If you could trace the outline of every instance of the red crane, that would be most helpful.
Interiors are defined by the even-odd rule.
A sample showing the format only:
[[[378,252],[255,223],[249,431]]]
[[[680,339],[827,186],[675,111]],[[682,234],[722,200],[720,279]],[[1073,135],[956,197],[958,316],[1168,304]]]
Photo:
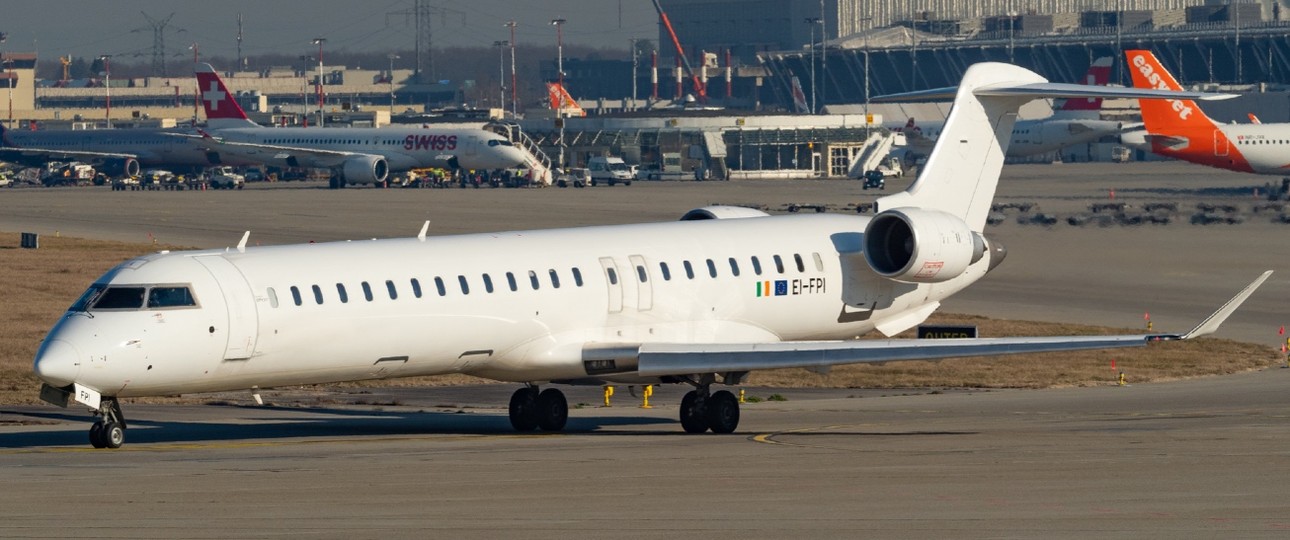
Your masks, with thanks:
[[[700,78],[691,67],[687,57],[671,24],[669,19],[658,0],[652,0],[663,24],[670,36],[677,53],[683,64],[685,71],[690,75],[694,89],[700,102],[706,103],[707,99],[706,89]]]

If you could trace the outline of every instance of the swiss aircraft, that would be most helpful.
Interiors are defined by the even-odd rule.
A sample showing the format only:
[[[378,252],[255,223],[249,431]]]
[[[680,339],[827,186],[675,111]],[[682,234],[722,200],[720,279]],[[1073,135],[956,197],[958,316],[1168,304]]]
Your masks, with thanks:
[[[1013,127],[1011,141],[1007,149],[1007,157],[1023,157],[1057,151],[1068,146],[1095,141],[1103,137],[1120,133],[1125,127],[1120,121],[1101,120],[1102,97],[1069,98],[1055,105],[1054,113],[1044,118],[1017,121]],[[913,117],[904,124],[890,124],[888,128],[905,134],[908,147],[921,154],[931,149],[942,133],[944,125],[941,121],[918,125]],[[1105,86],[1109,81],[1113,57],[1102,57],[1093,62],[1086,75],[1085,85]]]
[[[1142,100],[1140,104],[1145,130],[1125,135],[1123,143],[1148,148],[1153,153],[1208,166],[1242,172],[1270,175],[1290,175],[1290,123],[1262,123],[1251,113],[1249,124],[1221,124],[1209,118],[1193,100],[1180,98],[1172,100]],[[1150,50],[1127,50],[1126,56],[1135,87],[1179,91],[1180,85]]]
[[[732,392],[711,387],[742,384],[752,370],[795,367],[823,371],[840,364],[1139,346],[1158,340],[1188,339],[1212,333],[1271,273],[1265,273],[1192,330],[1181,334],[960,339],[854,339],[873,330],[889,337],[920,324],[948,297],[980,279],[1004,260],[1005,247],[983,233],[1018,107],[1033,98],[1101,96],[1209,98],[1209,94],[1051,84],[1033,72],[1008,64],[988,63],[971,66],[958,89],[921,92],[911,97],[954,94],[954,103],[941,138],[915,182],[906,191],[878,199],[876,215],[798,214],[773,216],[748,208],[713,206],[694,210],[673,222],[428,237],[425,226],[412,238],[258,247],[248,246],[249,231],[230,249],[157,253],[125,261],[96,280],[50,330],[33,361],[45,401],[64,406],[75,401],[100,416],[89,431],[92,446],[116,448],[124,442],[126,422],[118,400],[125,398],[454,373],[463,373],[521,384],[509,401],[509,420],[516,430],[562,431],[569,415],[566,397],[554,384],[683,384],[692,387],[680,403],[680,425],[688,433],[731,433],[739,427],[740,405]]]
[[[43,166],[52,161],[80,161],[92,164],[100,171],[112,177],[137,176],[142,167],[149,167],[196,171],[219,165],[242,166],[256,163],[196,144],[183,135],[196,135],[191,130],[151,128],[89,130],[12,130],[0,125],[0,160],[35,167]]]
[[[271,128],[260,126],[250,120],[210,64],[199,64],[196,74],[207,119],[207,132],[192,137],[195,143],[210,150],[271,166],[322,168],[333,170],[330,187],[339,188],[351,184],[371,184],[385,181],[389,174],[420,168],[441,168],[487,170],[513,168],[524,163],[524,151],[513,145],[509,139],[487,128],[485,124],[435,124],[412,127],[364,128]]]

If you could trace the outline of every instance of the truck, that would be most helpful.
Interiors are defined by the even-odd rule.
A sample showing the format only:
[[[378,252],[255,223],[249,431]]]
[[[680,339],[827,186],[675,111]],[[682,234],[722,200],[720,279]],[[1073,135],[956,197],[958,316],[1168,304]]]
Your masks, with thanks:
[[[222,166],[209,170],[210,177],[209,184],[212,189],[242,189],[245,183],[245,178],[236,172],[232,167]]]
[[[630,185],[633,179],[632,171],[622,158],[609,156],[598,156],[588,159],[587,168],[590,173],[590,185],[595,186],[602,181],[612,186],[620,182],[626,185]]]
[[[681,180],[685,179],[686,175],[683,171],[681,153],[665,152],[661,154],[661,162],[647,165],[647,167],[640,170],[638,175],[644,179],[653,180]]]

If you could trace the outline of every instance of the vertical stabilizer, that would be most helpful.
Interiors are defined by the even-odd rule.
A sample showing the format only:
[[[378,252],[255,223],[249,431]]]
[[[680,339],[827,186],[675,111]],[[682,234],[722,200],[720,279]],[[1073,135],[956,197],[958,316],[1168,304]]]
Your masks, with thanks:
[[[800,81],[795,75],[791,80],[791,92],[796,113],[806,114],[810,112],[810,110]]]
[[[1187,99],[1169,100],[1140,100],[1140,107],[1145,128],[1153,135],[1179,135],[1183,130],[1194,129],[1210,130],[1215,127],[1214,121],[1204,114],[1194,101]],[[1128,50],[1125,54],[1135,88],[1144,88],[1180,91],[1181,87],[1150,50]]]
[[[210,64],[202,63],[197,65],[196,74],[197,82],[201,100],[207,119],[207,126],[213,129],[246,127],[259,127],[249,119],[217,73]]]
[[[1027,95],[991,95],[987,92],[978,92],[993,87],[1016,86],[1048,82],[1044,78],[1026,69],[1003,63],[980,63],[969,68],[957,90],[951,110],[937,139],[937,143],[915,181],[906,191],[877,200],[879,211],[909,206],[941,211],[960,218],[974,231],[982,231],[991,205],[1019,107],[1035,97]]]
[[[1055,117],[1099,118],[1104,99],[1100,97],[1087,97],[1085,98],[1070,98],[1062,99],[1060,104],[1056,106]],[[1086,73],[1083,84],[1097,86],[1106,86],[1110,80],[1111,68],[1115,58],[1107,56],[1094,60]]]

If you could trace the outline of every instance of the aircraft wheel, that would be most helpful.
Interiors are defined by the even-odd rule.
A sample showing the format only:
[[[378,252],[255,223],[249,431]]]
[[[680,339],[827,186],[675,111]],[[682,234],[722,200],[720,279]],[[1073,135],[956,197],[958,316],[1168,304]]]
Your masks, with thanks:
[[[105,448],[106,444],[104,440],[103,431],[104,424],[101,420],[92,425],[89,431],[89,438],[92,446],[97,449]]]
[[[568,417],[568,407],[566,398],[560,390],[549,387],[538,395],[536,403],[536,413],[538,427],[545,431],[560,431],[565,427]]]
[[[705,400],[701,397],[699,392],[693,390],[685,394],[682,401],[680,409],[680,420],[684,430],[688,433],[702,433],[708,431],[708,423],[705,416]]]
[[[725,434],[734,432],[738,425],[740,414],[738,401],[731,392],[722,390],[712,395],[707,405],[707,425],[714,433]]]
[[[119,423],[113,422],[106,422],[101,430],[101,438],[106,448],[116,449],[121,447],[124,442],[124,429]]]
[[[518,390],[512,395],[509,406],[509,418],[513,428],[519,431],[531,431],[537,428],[539,423],[537,404],[538,393],[535,388],[525,387]]]

